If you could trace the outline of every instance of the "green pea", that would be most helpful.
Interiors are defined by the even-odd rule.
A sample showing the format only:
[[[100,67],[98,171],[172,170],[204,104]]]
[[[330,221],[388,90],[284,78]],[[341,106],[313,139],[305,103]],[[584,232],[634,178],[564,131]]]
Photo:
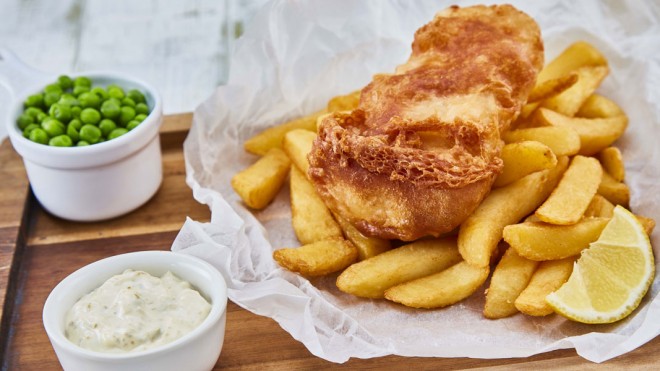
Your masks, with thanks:
[[[97,126],[86,124],[88,125],[83,125],[79,131],[80,140],[84,141],[90,144],[93,144],[98,142],[102,135],[101,131]]]
[[[89,146],[90,144],[89,142],[82,140],[81,140],[77,142],[77,146],[81,147],[84,146]]]
[[[49,137],[47,133],[44,129],[40,128],[36,128],[30,132],[29,135],[28,139],[29,139],[34,142],[42,144],[48,144],[49,138]]]
[[[27,97],[24,103],[25,108],[26,107],[43,107],[44,105],[44,95],[41,93],[36,93],[38,94],[34,94]]]
[[[80,103],[76,97],[70,94],[63,94],[57,103],[62,104],[64,104],[71,107],[80,105]]]
[[[79,100],[82,107],[85,108],[92,108],[99,109],[101,104],[101,98],[99,98],[99,96],[94,93],[90,92],[85,92],[78,96],[78,100]]]
[[[103,119],[99,124],[99,128],[104,136],[108,136],[108,134],[118,127],[117,126],[114,121],[107,119]]]
[[[39,125],[35,124],[30,124],[24,129],[23,130],[23,135],[25,138],[29,138],[30,133],[35,129],[40,128]]]
[[[126,129],[130,131],[132,130],[140,124],[140,121],[135,120],[131,120],[126,126]]]
[[[74,87],[79,86],[88,87],[86,88],[91,89],[92,82],[91,81],[88,77],[80,76],[76,78],[75,79],[73,83]]]
[[[72,118],[71,109],[68,105],[57,103],[51,106],[49,110],[49,115],[54,118],[64,123],[68,123]]]
[[[34,119],[37,119],[37,117],[40,112],[43,113],[43,110],[39,109],[41,108],[33,107],[29,107],[24,110],[24,114],[26,114],[30,116]]]
[[[95,87],[91,89],[91,93],[92,93],[96,94],[102,101],[108,100],[109,96],[107,92],[104,88],[100,87]]]
[[[60,100],[62,93],[60,92],[46,92],[44,95],[44,102],[45,106],[49,108],[51,105],[56,103]]]
[[[90,91],[90,88],[87,86],[79,85],[75,85],[73,89],[73,93],[76,97],[79,96],[84,93]]]
[[[67,127],[66,133],[71,139],[74,143],[78,141],[79,141],[80,138],[78,128],[69,124]]]
[[[135,120],[139,122],[141,122],[145,120],[147,116],[146,114],[137,114],[134,119]]]
[[[139,90],[135,89],[131,89],[127,92],[127,96],[137,103],[145,103],[146,101],[145,97],[144,96]]]
[[[101,114],[96,109],[92,108],[86,108],[81,111],[80,116],[80,120],[85,124],[90,124],[94,125],[98,124],[101,119]]]
[[[121,102],[123,106],[129,106],[135,108],[136,106],[136,104],[134,100],[128,97],[126,97],[122,99]]]
[[[51,137],[53,137],[64,134],[66,128],[64,124],[56,119],[50,118],[41,123],[41,128]]]
[[[149,110],[148,106],[144,103],[137,103],[135,107],[136,112],[139,114],[143,114],[148,115],[149,111]]]
[[[69,122],[68,126],[71,127],[75,128],[78,132],[82,126],[82,122],[78,119],[74,119]]]
[[[128,131],[127,129],[123,128],[118,128],[114,130],[108,135],[108,140],[114,139],[118,137],[127,133]]]
[[[37,113],[35,120],[40,123],[42,122],[49,117],[46,113],[42,112],[38,112],[40,113]]]
[[[80,118],[80,116],[82,109],[80,106],[73,106],[71,109],[72,117],[75,118]]]
[[[110,99],[106,101],[101,105],[101,112],[105,118],[114,119],[120,116],[121,112],[121,107],[119,103],[112,99]]]
[[[121,109],[121,113],[119,119],[119,124],[120,126],[124,126],[135,117],[136,113],[134,109],[132,107],[126,106],[122,106]]]
[[[60,135],[49,139],[51,140],[47,143],[51,146],[62,147],[70,147],[74,144],[72,140],[69,136],[65,135]]]
[[[64,90],[69,89],[73,87],[73,80],[68,76],[66,75],[62,75],[58,77],[58,82],[59,84]]]
[[[62,94],[63,92],[63,90],[59,83],[51,83],[53,84],[49,84],[44,88],[44,92],[46,93],[55,92]]]
[[[31,124],[35,124],[35,121],[34,117],[26,113],[23,113],[22,115],[18,117],[17,122],[18,125],[21,130],[24,130],[27,126]]]
[[[124,98],[125,96],[124,90],[120,87],[116,85],[109,85],[107,88],[108,93],[110,97],[116,98],[120,100]]]

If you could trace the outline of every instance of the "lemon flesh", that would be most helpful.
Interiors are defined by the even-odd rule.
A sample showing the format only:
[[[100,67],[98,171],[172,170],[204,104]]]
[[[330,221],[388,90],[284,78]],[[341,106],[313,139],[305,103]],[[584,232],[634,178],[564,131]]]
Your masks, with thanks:
[[[592,243],[588,249],[583,250],[568,281],[556,291],[545,297],[548,304],[559,314],[572,320],[584,323],[610,323],[625,318],[637,307],[653,281],[655,268],[653,253],[648,236],[635,216],[623,207],[617,206],[614,211],[614,215],[601,234],[598,240]]]

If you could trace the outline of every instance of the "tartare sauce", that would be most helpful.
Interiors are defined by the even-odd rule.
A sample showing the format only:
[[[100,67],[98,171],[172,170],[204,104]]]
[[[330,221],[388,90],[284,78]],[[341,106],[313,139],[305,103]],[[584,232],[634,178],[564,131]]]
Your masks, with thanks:
[[[95,290],[84,296],[67,312],[65,334],[70,341],[83,348],[96,351],[114,353],[140,351],[163,345],[176,340],[200,325],[210,312],[211,306],[207,300],[187,282],[180,279],[169,271],[159,278],[142,271],[129,270],[112,277]]]

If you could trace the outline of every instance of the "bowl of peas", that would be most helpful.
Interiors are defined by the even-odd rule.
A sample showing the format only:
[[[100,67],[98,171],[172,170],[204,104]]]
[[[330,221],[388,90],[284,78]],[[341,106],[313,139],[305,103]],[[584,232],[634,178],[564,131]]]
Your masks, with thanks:
[[[7,122],[7,132],[16,151],[22,156],[33,193],[45,210],[56,216],[73,221],[95,221],[113,218],[132,211],[146,202],[156,193],[162,181],[162,165],[158,131],[162,121],[162,102],[156,90],[145,82],[122,74],[106,72],[90,72],[82,74],[62,75],[53,77],[37,86],[17,94]]]

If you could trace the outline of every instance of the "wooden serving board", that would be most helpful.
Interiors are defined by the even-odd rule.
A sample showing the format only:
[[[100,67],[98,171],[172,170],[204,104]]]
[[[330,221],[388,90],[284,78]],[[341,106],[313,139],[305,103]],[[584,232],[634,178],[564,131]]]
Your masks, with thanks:
[[[0,316],[2,320],[0,330],[0,354],[2,370],[56,370],[61,368],[42,325],[41,314],[46,297],[58,282],[80,267],[108,256],[139,250],[168,250],[187,216],[199,221],[209,221],[210,213],[207,207],[196,202],[185,182],[185,170],[182,145],[190,125],[192,114],[167,116],[160,134],[163,157],[164,181],[157,194],[146,204],[132,213],[109,221],[90,223],[77,223],[61,220],[46,213],[31,194],[22,161],[7,139],[0,144]],[[526,358],[487,360],[463,358],[409,358],[393,356],[368,359],[352,359],[342,365],[334,364],[314,356],[270,318],[255,315],[230,302],[228,308],[225,341],[216,369],[328,369],[332,368],[437,369],[509,368],[578,370],[593,369],[652,369],[659,367],[660,337],[631,352],[600,365],[588,362],[577,355],[574,350],[561,350]]]

